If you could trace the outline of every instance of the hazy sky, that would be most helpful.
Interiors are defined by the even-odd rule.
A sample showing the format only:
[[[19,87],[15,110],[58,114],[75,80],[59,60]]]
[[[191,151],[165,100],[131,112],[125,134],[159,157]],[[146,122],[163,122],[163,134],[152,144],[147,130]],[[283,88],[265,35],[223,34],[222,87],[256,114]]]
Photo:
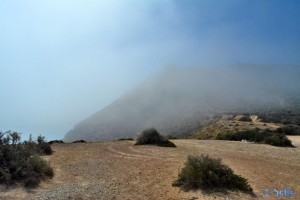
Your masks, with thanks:
[[[23,133],[23,137],[27,137],[31,132],[35,137],[39,134],[46,135],[47,139],[59,139],[78,122],[107,105],[120,96],[146,79],[157,73],[163,68],[170,66],[191,67],[214,66],[225,66],[239,64],[300,64],[300,0],[256,0],[248,1],[238,0],[200,1],[134,0],[129,1],[75,0],[0,0],[0,131],[15,130]]]

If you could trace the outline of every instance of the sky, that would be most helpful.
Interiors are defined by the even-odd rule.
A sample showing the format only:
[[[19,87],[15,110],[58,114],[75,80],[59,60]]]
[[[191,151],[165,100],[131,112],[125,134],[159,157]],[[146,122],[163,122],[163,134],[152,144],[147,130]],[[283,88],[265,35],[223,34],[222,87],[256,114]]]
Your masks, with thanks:
[[[172,66],[183,67],[206,67],[227,66],[244,64],[279,65],[300,65],[300,1],[296,0],[197,0],[151,0],[63,0],[0,0],[0,130],[4,131],[11,130],[21,132],[26,139],[30,133],[35,137],[41,133],[48,139],[62,139],[65,133],[77,123],[104,107],[165,68]]]

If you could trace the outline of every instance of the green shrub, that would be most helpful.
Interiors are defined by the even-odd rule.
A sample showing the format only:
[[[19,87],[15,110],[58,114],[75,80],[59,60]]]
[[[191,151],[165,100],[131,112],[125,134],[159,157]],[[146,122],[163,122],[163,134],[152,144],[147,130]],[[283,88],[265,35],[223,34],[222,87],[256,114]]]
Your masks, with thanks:
[[[291,142],[286,136],[285,134],[281,133],[273,133],[273,134],[265,138],[265,143],[268,144],[275,146],[286,147],[293,147],[292,143]]]
[[[51,155],[52,153],[52,149],[50,145],[51,144],[49,144],[45,141],[45,137],[44,137],[40,135],[39,135],[37,139],[38,148],[41,155],[42,154],[47,155]]]
[[[216,139],[223,140],[240,141],[245,140],[258,143],[263,143],[281,147],[293,147],[291,141],[287,138],[285,134],[281,133],[274,132],[266,129],[267,130],[261,130],[258,128],[254,128],[256,129],[251,129],[234,133],[230,133],[220,134],[217,135]]]
[[[300,135],[300,127],[296,125],[294,125],[288,124],[290,125],[285,125],[277,129],[277,132],[286,134],[287,135]]]
[[[5,183],[9,182],[9,181],[11,178],[11,176],[9,172],[8,168],[0,167],[0,183]]]
[[[61,140],[52,140],[47,143],[51,145],[55,143],[61,144],[65,143]]]
[[[75,141],[71,142],[73,143],[86,143],[86,141],[84,140],[77,140]]]
[[[120,138],[116,140],[119,141],[133,141],[135,139],[128,137],[129,138],[125,137],[124,138]]]
[[[53,171],[48,162],[45,161],[39,157],[39,154],[48,154],[52,153],[52,150],[44,140],[45,137],[39,136],[37,142],[33,141],[31,135],[28,141],[21,142],[21,138],[19,133],[13,132],[8,132],[4,133],[0,132],[0,183],[9,184],[15,182],[19,182],[23,183],[26,187],[38,185],[41,180],[48,178],[53,176]]]
[[[53,174],[53,170],[50,166],[48,162],[37,156],[33,157],[32,156],[29,160],[29,163],[31,167],[32,165],[34,172],[35,172],[39,174],[44,175],[51,177],[53,177],[54,173]]]
[[[246,122],[252,122],[252,119],[250,117],[244,116],[240,118],[239,121]]]
[[[300,126],[300,115],[299,110],[292,110],[294,111],[288,110],[280,110],[282,111],[276,110],[270,110],[268,111],[256,113],[258,115],[262,122],[269,122],[285,124],[294,124]]]
[[[137,143],[136,141],[135,145],[155,145],[165,147],[176,147],[176,145],[165,138],[166,137],[161,136],[157,130],[153,128],[149,128],[151,129],[146,129],[141,133],[137,139]]]
[[[24,183],[25,187],[35,187],[39,185],[37,184],[39,184],[41,180],[39,176],[33,175],[29,177],[24,180]]]
[[[184,168],[182,168],[178,176],[178,178],[173,184],[173,186],[177,186],[181,187],[186,190],[202,188],[200,189],[212,189],[216,188],[233,189],[238,189],[244,191],[252,192],[252,189],[247,180],[244,178],[235,174],[232,169],[225,165],[221,163],[221,159],[217,159],[211,158],[207,155],[203,155],[199,156],[189,156],[187,161],[185,164]]]
[[[28,171],[27,177],[24,182],[26,187],[33,187],[37,186],[40,182],[42,180],[46,178],[47,177],[53,177],[54,173],[48,162],[37,156],[35,156],[28,159],[28,169],[30,169],[30,171]]]
[[[45,142],[40,145],[41,153],[47,155],[51,155],[53,152],[51,147],[50,144],[49,144],[46,142]]]

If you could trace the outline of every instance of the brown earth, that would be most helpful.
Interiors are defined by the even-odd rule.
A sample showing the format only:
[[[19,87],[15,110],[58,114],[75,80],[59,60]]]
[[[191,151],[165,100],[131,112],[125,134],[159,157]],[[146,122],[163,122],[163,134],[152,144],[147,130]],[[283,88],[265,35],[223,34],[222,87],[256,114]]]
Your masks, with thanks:
[[[294,146],[299,148],[300,146],[300,136],[290,136],[292,135],[288,136],[287,135],[288,139],[289,139],[293,142],[292,143]]]
[[[300,148],[283,148],[244,142],[201,140],[173,140],[178,148],[167,148],[151,146],[133,146],[134,141],[126,141],[95,143],[61,144],[53,144],[54,154],[43,158],[49,160],[55,172],[54,178],[44,182],[37,188],[32,190],[26,190],[19,186],[7,188],[0,186],[0,199],[113,199],[200,199],[265,199],[262,195],[262,190],[266,188],[272,190],[276,187],[281,190],[285,187],[293,189],[297,195],[289,198],[272,197],[272,192],[268,199],[300,199]],[[177,187],[173,187],[172,183],[177,177],[179,171],[184,164],[188,155],[208,154],[213,157],[219,157],[238,174],[248,179],[250,184],[254,188],[255,197],[238,191],[228,191],[228,193],[216,192],[207,193],[200,190],[186,192]]]

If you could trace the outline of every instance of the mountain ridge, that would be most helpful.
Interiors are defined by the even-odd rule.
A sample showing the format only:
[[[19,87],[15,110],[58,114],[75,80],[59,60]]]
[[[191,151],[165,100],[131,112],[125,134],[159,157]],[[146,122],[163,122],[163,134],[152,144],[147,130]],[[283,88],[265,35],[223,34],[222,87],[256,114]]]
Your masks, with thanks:
[[[172,134],[183,135],[191,133],[200,128],[204,121],[219,113],[239,110],[241,111],[267,109],[281,109],[289,106],[289,101],[290,97],[300,99],[299,92],[300,85],[297,79],[300,74],[299,68],[291,67],[277,67],[273,68],[263,67],[234,67],[230,68],[220,68],[190,69],[169,68],[157,76],[147,81],[139,87],[134,89],[115,101],[111,104],[82,121],[66,134],[64,140],[67,141],[82,139],[89,141],[103,141],[112,140],[124,137],[136,137],[140,131],[146,128],[153,127],[157,129],[164,135]]]

